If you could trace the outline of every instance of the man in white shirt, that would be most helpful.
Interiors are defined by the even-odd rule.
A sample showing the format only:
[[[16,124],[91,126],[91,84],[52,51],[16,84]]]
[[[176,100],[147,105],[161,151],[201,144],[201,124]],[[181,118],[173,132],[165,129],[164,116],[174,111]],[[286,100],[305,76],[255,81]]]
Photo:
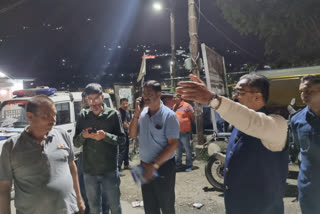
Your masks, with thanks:
[[[195,101],[204,104],[208,104],[218,112],[223,119],[230,123],[235,127],[229,140],[227,149],[224,176],[225,200],[226,214],[238,213],[255,214],[280,214],[284,213],[283,202],[283,196],[285,183],[288,170],[288,150],[286,146],[287,128],[287,121],[281,116],[272,114],[268,115],[265,106],[269,96],[269,82],[265,76],[254,74],[248,74],[241,77],[234,89],[232,98],[240,103],[238,103],[209,91],[205,85],[194,74],[189,77],[194,81],[180,82],[176,92],[182,95],[182,98]]]

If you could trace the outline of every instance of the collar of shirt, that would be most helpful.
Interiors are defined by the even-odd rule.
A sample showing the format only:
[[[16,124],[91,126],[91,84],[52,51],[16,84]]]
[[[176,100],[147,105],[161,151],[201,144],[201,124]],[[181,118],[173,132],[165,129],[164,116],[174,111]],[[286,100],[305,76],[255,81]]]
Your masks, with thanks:
[[[158,110],[155,114],[150,116],[149,110],[150,110],[148,106],[147,114],[147,116],[148,114],[150,118],[151,117],[159,115],[163,106],[163,102],[161,100],[160,103],[161,101],[160,106]]]
[[[257,112],[262,112],[263,113],[268,114],[267,109],[264,105],[263,107],[256,111]]]
[[[103,107],[103,110],[97,115],[96,115],[92,112],[91,108],[87,109],[88,113],[88,114],[92,114],[93,116],[100,117],[108,113],[109,112],[109,108],[108,110],[107,107],[105,103],[102,103]]]
[[[309,107],[310,106],[307,106],[306,117],[306,121],[311,122],[316,121],[320,121],[320,116],[315,115],[311,110]]]
[[[158,110],[154,115],[150,115],[150,110],[148,106],[147,115],[149,115],[149,117],[152,117],[157,115],[160,114],[160,111],[163,105],[163,103],[164,102],[160,101],[160,106]]]
[[[53,133],[52,128],[48,133],[47,135],[40,143],[39,140],[33,137],[29,132],[29,124],[22,133],[23,136],[27,138],[30,143],[43,146],[44,142],[45,143],[51,142],[54,135],[54,131]]]
[[[173,109],[175,109],[175,111],[184,105],[184,100],[182,100],[179,105],[179,106],[176,107],[176,104],[174,104]]]

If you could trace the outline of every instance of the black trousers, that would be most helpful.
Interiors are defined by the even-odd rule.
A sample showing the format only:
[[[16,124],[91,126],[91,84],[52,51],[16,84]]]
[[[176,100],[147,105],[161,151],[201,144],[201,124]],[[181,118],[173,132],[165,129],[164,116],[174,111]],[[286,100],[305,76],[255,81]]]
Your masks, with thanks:
[[[142,185],[142,193],[143,197],[145,214],[175,214],[175,185],[176,171],[175,158],[172,158],[165,163],[160,167],[158,171],[159,175],[160,176],[150,182],[150,183]]]
[[[129,141],[128,134],[126,134],[126,142],[122,144],[119,145],[119,149],[118,164],[119,172],[122,166],[122,163],[124,163],[124,166],[129,166],[129,155],[128,157],[129,149]]]

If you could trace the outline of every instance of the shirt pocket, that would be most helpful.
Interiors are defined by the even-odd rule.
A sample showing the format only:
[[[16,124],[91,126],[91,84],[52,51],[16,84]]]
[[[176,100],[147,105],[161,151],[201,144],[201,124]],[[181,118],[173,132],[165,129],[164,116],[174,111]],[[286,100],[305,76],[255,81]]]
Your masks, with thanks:
[[[150,134],[153,140],[158,143],[162,143],[160,142],[163,141],[164,133],[164,129],[163,124],[159,123],[152,123],[150,129]]]
[[[48,154],[53,160],[61,162],[68,162],[68,160],[70,153],[70,149],[64,145],[64,147],[57,147],[56,151],[54,153],[53,152],[51,157],[51,154]]]

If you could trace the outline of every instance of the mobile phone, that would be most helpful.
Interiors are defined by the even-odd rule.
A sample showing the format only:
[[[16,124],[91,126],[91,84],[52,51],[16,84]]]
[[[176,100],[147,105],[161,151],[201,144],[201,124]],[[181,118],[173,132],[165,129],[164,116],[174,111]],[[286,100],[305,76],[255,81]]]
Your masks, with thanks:
[[[90,134],[93,133],[97,133],[97,131],[96,127],[92,127],[94,128],[88,130],[89,135]]]
[[[140,105],[140,108],[143,108],[144,106],[144,99],[142,98],[139,105]]]

